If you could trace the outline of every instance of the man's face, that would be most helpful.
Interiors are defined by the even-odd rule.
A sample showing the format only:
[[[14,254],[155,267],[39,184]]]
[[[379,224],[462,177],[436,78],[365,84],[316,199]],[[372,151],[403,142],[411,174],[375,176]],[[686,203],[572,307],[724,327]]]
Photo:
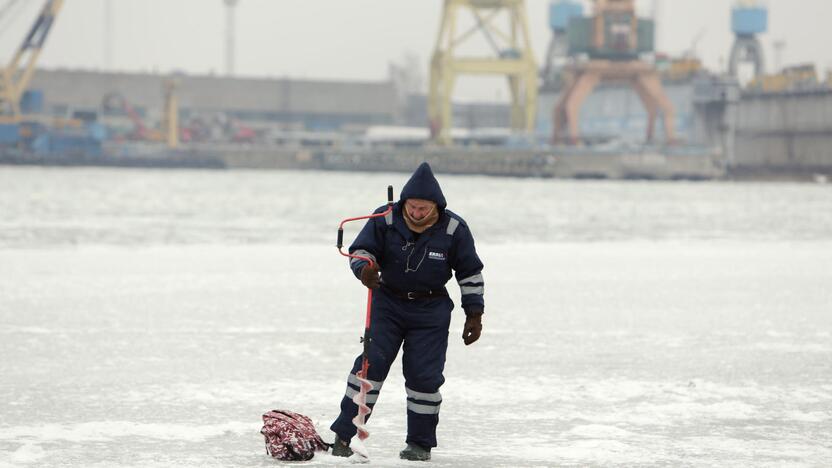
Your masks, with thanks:
[[[405,208],[409,216],[414,220],[418,221],[422,219],[430,213],[435,205],[432,201],[420,199],[407,199],[405,203]]]

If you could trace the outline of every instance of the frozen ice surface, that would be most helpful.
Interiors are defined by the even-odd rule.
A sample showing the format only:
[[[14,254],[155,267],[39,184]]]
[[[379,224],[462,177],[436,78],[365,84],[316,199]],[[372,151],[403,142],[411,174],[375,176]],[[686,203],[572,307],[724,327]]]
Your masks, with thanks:
[[[472,224],[485,265],[487,309],[482,340],[467,348],[461,343],[462,313],[454,310],[438,439],[431,466],[832,466],[832,190],[827,186],[787,184],[685,184],[547,181],[440,176],[451,206]],[[5,169],[0,173],[0,466],[178,466],[277,466],[264,452],[260,415],[269,409],[285,408],[311,416],[327,440],[363,326],[363,290],[332,246],[338,221],[382,204],[387,183],[402,187],[403,175],[374,174]],[[393,368],[368,426],[371,466],[414,466],[397,458],[405,439],[405,396],[399,363]],[[352,462],[323,454],[302,466],[351,466]]]

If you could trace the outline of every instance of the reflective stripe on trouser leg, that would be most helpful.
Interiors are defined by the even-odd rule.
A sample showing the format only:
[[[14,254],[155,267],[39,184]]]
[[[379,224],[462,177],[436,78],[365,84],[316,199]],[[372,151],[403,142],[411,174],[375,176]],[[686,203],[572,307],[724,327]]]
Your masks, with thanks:
[[[429,415],[435,415],[439,414],[439,410],[442,402],[442,395],[438,392],[430,393],[418,392],[406,387],[407,397],[407,410],[418,414]]]
[[[406,380],[408,429],[407,442],[417,444],[424,447],[437,447],[436,434],[442,397],[439,390],[444,381],[443,373],[448,340],[448,331],[453,304],[449,298],[442,298],[419,307],[418,312],[413,314],[414,320],[418,320],[418,326],[408,329],[404,341],[403,372]]]
[[[343,440],[348,441],[355,435],[356,431],[355,425],[352,421],[357,413],[357,405],[353,402],[353,398],[360,390],[358,379],[356,375],[351,373],[348,378],[345,394],[341,401],[340,407],[341,411],[336,421],[332,424],[331,429]],[[366,398],[367,404],[372,410],[377,402],[383,381],[374,381],[368,379],[373,387],[368,393]],[[373,413],[371,413],[366,416],[367,421]]]
[[[408,430],[407,443],[415,443],[424,447],[437,447],[436,430],[439,420],[439,414],[442,400],[441,395],[438,391],[433,393],[414,392],[409,388],[405,388],[408,394],[407,403],[407,424]],[[414,393],[421,393],[424,397],[416,397],[410,396]]]
[[[355,374],[349,374],[348,381],[345,394],[345,398],[352,400],[353,397],[359,393],[360,389],[360,384],[358,378]],[[373,388],[368,392],[366,399],[368,405],[372,407],[377,401],[383,381],[380,382],[368,380],[372,385]]]
[[[358,379],[355,373],[351,373],[348,377],[346,389],[340,404],[340,413],[338,417],[331,426],[331,430],[337,434],[343,440],[349,441],[356,433],[356,428],[352,421],[357,414],[358,408],[352,399],[360,390]],[[367,395],[367,405],[373,409],[379,397],[383,381],[379,381],[368,379],[373,386]],[[372,376],[372,370],[383,370],[385,375],[389,369],[389,365],[382,369],[377,369],[384,365],[377,363],[375,365],[371,361],[371,378]],[[356,364],[360,369],[362,358],[363,357],[358,356]],[[372,413],[366,417],[368,421]]]

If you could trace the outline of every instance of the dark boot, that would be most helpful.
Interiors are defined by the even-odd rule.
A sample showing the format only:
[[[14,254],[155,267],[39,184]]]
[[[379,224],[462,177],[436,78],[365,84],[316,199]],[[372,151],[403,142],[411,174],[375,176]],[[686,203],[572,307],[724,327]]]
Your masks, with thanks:
[[[424,448],[416,444],[407,443],[407,447],[400,452],[400,458],[402,459],[416,461],[428,461],[431,457],[430,452],[431,448]]]
[[[353,455],[353,450],[349,447],[349,443],[342,440],[336,434],[335,440],[332,446],[332,455],[340,457],[349,457]]]

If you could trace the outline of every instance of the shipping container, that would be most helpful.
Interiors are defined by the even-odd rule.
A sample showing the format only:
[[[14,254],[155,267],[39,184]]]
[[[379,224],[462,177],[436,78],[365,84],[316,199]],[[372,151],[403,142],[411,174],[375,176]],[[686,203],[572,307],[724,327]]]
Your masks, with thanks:
[[[24,92],[20,102],[20,109],[22,114],[42,114],[44,111],[44,93],[40,90],[29,90]]]
[[[21,140],[20,133],[20,124],[0,124],[0,146],[12,146],[17,144]]]
[[[602,48],[596,48],[593,43],[594,27],[594,22],[592,18],[577,17],[571,19],[567,30],[568,50],[570,55],[586,54],[595,59],[618,60],[632,60],[637,58],[639,54],[653,52],[655,44],[654,38],[655,30],[654,21],[649,19],[637,19],[636,44],[631,44],[632,26],[632,17],[628,15],[618,15],[610,14],[605,17],[604,25],[605,29],[605,42]]]

